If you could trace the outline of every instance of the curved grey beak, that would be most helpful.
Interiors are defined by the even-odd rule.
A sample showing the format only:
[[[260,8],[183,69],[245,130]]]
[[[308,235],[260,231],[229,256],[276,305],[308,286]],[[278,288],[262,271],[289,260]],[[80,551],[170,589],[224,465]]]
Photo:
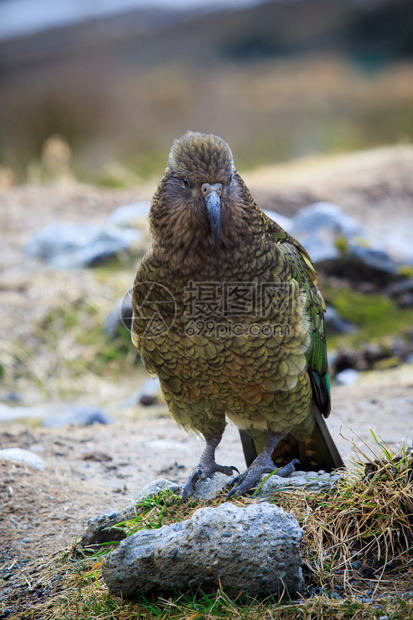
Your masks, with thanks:
[[[216,246],[218,242],[220,229],[220,198],[222,191],[222,183],[217,183],[213,185],[206,183],[202,184],[202,190],[205,200],[207,212],[210,223],[213,241]]]

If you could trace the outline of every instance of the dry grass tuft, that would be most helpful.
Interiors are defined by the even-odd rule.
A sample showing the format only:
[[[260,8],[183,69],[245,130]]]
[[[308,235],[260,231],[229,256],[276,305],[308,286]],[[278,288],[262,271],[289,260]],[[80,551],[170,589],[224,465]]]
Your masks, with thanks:
[[[413,563],[410,555],[413,541],[413,451],[405,449],[400,456],[392,455],[386,446],[377,442],[379,451],[370,448],[373,458],[354,447],[356,457],[354,466],[338,483],[330,494],[305,500],[305,509],[298,518],[305,532],[304,549],[304,561],[314,583],[323,588],[328,587],[353,595],[363,592],[369,584],[374,595],[381,586],[389,585],[393,587],[393,578],[385,582],[384,575],[394,576],[396,570],[399,575],[410,573],[411,580]]]

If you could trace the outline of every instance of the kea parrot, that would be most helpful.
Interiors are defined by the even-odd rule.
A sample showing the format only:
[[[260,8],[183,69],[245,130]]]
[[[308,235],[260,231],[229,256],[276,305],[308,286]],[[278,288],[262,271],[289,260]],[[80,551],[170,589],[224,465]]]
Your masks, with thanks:
[[[231,151],[226,141],[214,135],[190,131],[173,143],[165,171],[152,200],[149,216],[153,244],[139,265],[132,293],[132,339],[149,373],[158,376],[166,404],[179,426],[202,435],[206,443],[198,464],[187,479],[182,494],[184,499],[191,495],[198,480],[212,477],[217,471],[232,477],[237,468],[215,463],[215,452],[229,418],[239,430],[248,470],[233,479],[227,498],[244,494],[256,486],[263,474],[276,471],[279,476],[289,476],[300,461],[302,469],[331,471],[344,465],[324,421],[330,413],[330,390],[325,337],[324,302],[318,287],[313,263],[303,247],[258,207],[234,165]]]

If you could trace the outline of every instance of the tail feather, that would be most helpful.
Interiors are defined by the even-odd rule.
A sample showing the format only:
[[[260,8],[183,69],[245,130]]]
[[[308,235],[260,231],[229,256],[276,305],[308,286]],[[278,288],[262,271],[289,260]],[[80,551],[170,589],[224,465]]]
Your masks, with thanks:
[[[315,471],[322,470],[330,472],[336,469],[344,467],[343,461],[329,431],[322,414],[314,407],[314,414],[316,423],[312,435],[303,441],[299,441],[290,434],[283,440],[279,444],[275,449],[272,456],[275,464],[281,466],[285,465],[293,459],[297,457],[300,461],[299,469],[303,471]],[[248,468],[256,457],[261,451],[266,438],[266,433],[262,431],[262,437],[258,436],[254,432],[254,438],[250,437],[246,431],[240,430],[240,436],[247,466]]]

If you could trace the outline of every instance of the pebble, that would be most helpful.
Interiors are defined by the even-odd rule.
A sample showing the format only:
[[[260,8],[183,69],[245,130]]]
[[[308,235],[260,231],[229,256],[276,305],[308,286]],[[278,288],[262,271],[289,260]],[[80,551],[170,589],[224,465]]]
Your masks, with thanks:
[[[27,407],[23,406],[11,406],[1,403],[0,404],[0,422],[4,423],[27,419],[44,419],[47,415],[46,411],[38,408]]]
[[[157,378],[149,378],[145,383],[141,389],[134,398],[135,402],[144,406],[148,406],[156,404],[163,400],[159,379]]]
[[[43,421],[43,426],[50,428],[55,428],[67,426],[71,424],[82,426],[89,426],[96,423],[99,424],[110,424],[114,421],[100,409],[93,406],[74,406],[67,409],[65,409],[55,416],[49,417]]]
[[[150,201],[142,201],[137,203],[133,203],[119,207],[113,212],[109,218],[109,221],[116,226],[125,227],[136,227],[140,228],[142,224],[142,220],[147,220],[150,208]]]
[[[43,471],[45,467],[44,461],[36,454],[27,450],[22,449],[14,447],[0,450],[0,459],[5,459],[9,461],[17,463],[21,463],[38,470]]]
[[[350,368],[343,370],[336,375],[336,381],[341,385],[351,386],[356,384],[360,377],[360,373],[354,369]]]

